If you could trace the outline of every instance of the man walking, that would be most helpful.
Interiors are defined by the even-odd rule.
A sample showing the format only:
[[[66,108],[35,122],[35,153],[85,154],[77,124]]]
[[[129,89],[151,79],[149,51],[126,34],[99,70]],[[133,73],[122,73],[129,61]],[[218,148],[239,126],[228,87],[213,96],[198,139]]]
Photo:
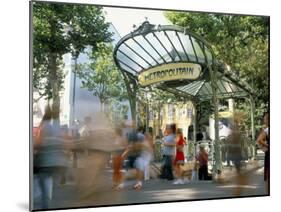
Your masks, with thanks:
[[[176,151],[176,147],[175,136],[176,128],[175,124],[171,124],[166,126],[164,141],[163,158],[163,163],[160,178],[164,179],[173,180],[174,180],[173,171],[172,166]]]

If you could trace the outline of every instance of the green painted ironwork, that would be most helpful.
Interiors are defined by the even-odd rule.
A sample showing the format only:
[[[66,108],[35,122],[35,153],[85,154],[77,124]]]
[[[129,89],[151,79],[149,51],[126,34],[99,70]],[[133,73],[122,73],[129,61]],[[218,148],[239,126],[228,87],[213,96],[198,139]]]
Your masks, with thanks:
[[[198,79],[194,81],[188,80],[182,80],[171,83],[161,82],[153,86],[171,93],[175,95],[190,99],[194,104],[194,139],[191,143],[196,143],[196,105],[203,101],[207,101],[212,100],[214,107],[215,131],[214,147],[213,168],[214,180],[216,175],[221,173],[222,166],[221,143],[219,138],[218,113],[219,99],[238,98],[243,98],[251,96],[250,101],[251,106],[252,136],[254,140],[254,102],[252,97],[253,91],[247,83],[241,81],[228,70],[224,64],[216,60],[215,55],[210,44],[202,37],[185,28],[169,25],[164,26],[151,24],[146,21],[132,32],[122,38],[115,47],[113,55],[116,64],[123,74],[125,79],[126,84],[133,84],[133,89],[131,85],[127,85],[127,89],[132,93],[136,94],[137,85],[137,81],[139,73],[151,68],[164,64],[179,62],[186,62],[199,64],[202,68],[202,73]],[[123,52],[128,58],[121,58],[120,52]],[[125,47],[120,51],[121,46],[125,46],[130,54],[125,51]],[[195,148],[189,147],[189,151],[195,151]],[[175,38],[171,38],[173,31]],[[137,110],[134,106],[133,111]]]

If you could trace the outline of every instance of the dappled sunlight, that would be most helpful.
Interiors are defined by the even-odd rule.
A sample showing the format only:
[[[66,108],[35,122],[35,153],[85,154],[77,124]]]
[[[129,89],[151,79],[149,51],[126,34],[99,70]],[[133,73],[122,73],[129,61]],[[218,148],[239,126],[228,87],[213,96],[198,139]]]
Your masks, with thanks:
[[[184,12],[121,8],[108,8],[103,6],[40,2],[36,1],[31,3],[32,53],[32,68],[33,113],[31,149],[31,196],[33,204],[30,209],[51,209],[58,208],[159,202],[238,197],[256,195],[266,195],[269,188],[269,143],[268,113],[265,117],[265,130],[259,120],[261,114],[268,110],[268,58],[269,18],[265,16],[257,16]],[[139,20],[132,26],[132,20]]]

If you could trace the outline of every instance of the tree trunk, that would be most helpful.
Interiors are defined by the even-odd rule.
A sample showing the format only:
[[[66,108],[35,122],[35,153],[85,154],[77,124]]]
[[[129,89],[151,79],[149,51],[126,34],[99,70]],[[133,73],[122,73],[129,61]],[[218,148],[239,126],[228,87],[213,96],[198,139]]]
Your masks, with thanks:
[[[52,92],[52,97],[53,103],[52,107],[53,113],[53,118],[56,119],[58,124],[60,124],[60,98],[59,93],[60,89],[59,80],[59,76],[58,72],[59,70],[58,66],[59,66],[58,62],[59,58],[59,54],[54,51],[57,51],[53,49],[52,51],[51,49],[49,61],[50,71],[51,76],[50,77],[50,81]],[[57,20],[56,20],[53,18],[51,18],[49,23],[51,28],[50,31],[51,36],[55,36],[56,32],[56,28]]]
[[[102,107],[104,107],[104,103],[103,100],[100,99],[100,111],[101,113],[104,112],[104,108]]]
[[[50,75],[51,73],[50,80],[52,92],[52,97],[53,103],[52,107],[53,113],[53,118],[59,121],[60,119],[60,101],[59,90],[58,73],[57,55],[55,53],[51,53],[50,58]]]
[[[131,117],[133,122],[136,123],[136,101],[137,89],[136,82],[133,82],[127,75],[122,72],[124,81],[125,81],[126,88],[128,93],[129,100],[131,112]]]

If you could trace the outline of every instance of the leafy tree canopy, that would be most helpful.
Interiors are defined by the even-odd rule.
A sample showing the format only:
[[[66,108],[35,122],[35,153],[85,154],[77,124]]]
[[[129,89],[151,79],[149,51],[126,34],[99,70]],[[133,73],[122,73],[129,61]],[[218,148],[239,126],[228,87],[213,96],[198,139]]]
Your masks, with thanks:
[[[79,77],[82,81],[82,86],[87,89],[93,93],[93,95],[97,96],[102,104],[107,103],[114,100],[118,100],[119,101],[127,98],[126,93],[126,88],[120,72],[114,63],[112,55],[113,49],[112,45],[102,42],[97,45],[97,49],[89,54],[89,62],[84,64],[79,65],[77,73]]]
[[[231,66],[231,67],[241,79],[249,83],[253,88],[255,92],[255,98],[257,105],[268,104],[268,86],[269,81],[268,77],[269,73],[268,64],[268,53],[269,19],[266,17],[234,15],[215,14],[183,12],[166,12],[165,14],[166,18],[174,24],[185,27],[205,38],[211,45],[217,58],[222,61]]]
[[[41,96],[49,99],[52,98],[57,100],[59,99],[58,94],[62,87],[64,77],[62,69],[63,69],[63,63],[62,56],[67,53],[72,53],[73,57],[76,58],[83,52],[85,48],[90,46],[94,51],[97,47],[97,43],[105,41],[111,41],[111,33],[108,32],[109,23],[106,23],[101,7],[73,4],[63,4],[39,2],[33,2],[33,54],[34,58],[33,63],[33,85],[35,90],[39,91]]]

